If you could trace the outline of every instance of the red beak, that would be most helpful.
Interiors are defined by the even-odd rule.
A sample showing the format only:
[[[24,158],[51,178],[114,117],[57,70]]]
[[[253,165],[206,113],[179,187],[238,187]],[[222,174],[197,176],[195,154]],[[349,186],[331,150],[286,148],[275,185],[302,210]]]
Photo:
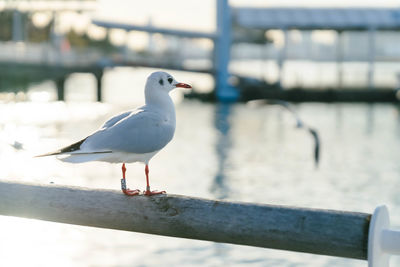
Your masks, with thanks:
[[[174,86],[176,87],[187,88],[193,88],[189,85],[184,83],[178,83]]]

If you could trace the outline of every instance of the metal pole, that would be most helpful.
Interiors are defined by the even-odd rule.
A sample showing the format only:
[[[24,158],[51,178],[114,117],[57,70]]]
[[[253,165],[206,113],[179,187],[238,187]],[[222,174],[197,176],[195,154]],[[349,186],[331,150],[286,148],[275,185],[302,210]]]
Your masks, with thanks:
[[[282,88],[283,72],[284,62],[287,56],[288,45],[289,41],[288,34],[288,29],[284,28],[286,29],[282,29],[282,30],[284,34],[284,42],[279,55],[278,64],[279,71],[278,82],[280,87]]]
[[[368,57],[369,61],[368,72],[368,89],[373,89],[374,87],[374,73],[375,53],[375,37],[376,29],[374,28],[370,28],[368,31]]]
[[[338,89],[341,89],[343,86],[343,36],[342,31],[337,31],[336,53],[336,57],[337,63],[336,61],[337,67],[337,83]]]
[[[216,93],[218,100],[225,102],[236,101],[239,97],[239,93],[237,89],[232,86],[228,84],[229,74],[230,48],[231,44],[231,29],[232,25],[231,18],[231,12],[228,0],[217,0],[217,35],[215,43],[215,56],[216,84]]]
[[[20,11],[16,9],[13,12],[12,34],[12,41],[16,42],[23,41],[24,37],[23,36],[23,28],[22,15]]]

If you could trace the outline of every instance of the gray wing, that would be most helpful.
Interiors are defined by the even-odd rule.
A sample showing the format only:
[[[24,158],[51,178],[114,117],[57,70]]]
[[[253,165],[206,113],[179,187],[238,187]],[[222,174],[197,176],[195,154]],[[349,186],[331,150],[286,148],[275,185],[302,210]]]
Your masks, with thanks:
[[[129,111],[117,115],[111,118],[102,125],[101,129],[106,128],[112,127],[114,125],[119,121],[130,115],[132,112],[133,111]]]
[[[118,121],[118,115],[105,123],[103,127],[86,139],[80,148],[86,151],[119,151],[133,153],[147,153],[156,151],[162,148],[172,139],[175,130],[175,126],[165,121],[159,114],[145,110],[140,109],[126,115],[125,113],[120,115],[121,117]]]

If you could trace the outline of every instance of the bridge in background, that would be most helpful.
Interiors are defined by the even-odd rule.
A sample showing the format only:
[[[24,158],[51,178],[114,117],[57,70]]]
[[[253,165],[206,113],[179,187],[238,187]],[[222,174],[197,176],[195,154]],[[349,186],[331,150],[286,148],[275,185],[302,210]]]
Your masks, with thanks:
[[[287,57],[288,43],[288,32],[293,29],[300,30],[323,30],[330,29],[338,32],[336,60],[338,67],[337,72],[339,83],[338,88],[341,88],[342,72],[341,64],[344,59],[342,33],[346,31],[364,31],[368,33],[368,58],[369,66],[367,75],[369,89],[374,87],[375,40],[377,31],[400,31],[400,9],[390,8],[383,9],[375,8],[315,8],[249,8],[237,7],[233,8],[228,4],[228,0],[216,0],[217,12],[217,30],[213,32],[197,32],[150,26],[142,26],[95,20],[91,23],[107,29],[123,29],[127,31],[141,31],[151,34],[156,33],[183,38],[183,43],[188,42],[193,39],[203,38],[211,40],[214,44],[214,50],[205,55],[184,54],[179,50],[156,54],[148,53],[138,53],[123,47],[117,52],[107,54],[95,48],[89,48],[82,50],[72,48],[65,50],[59,42],[50,42],[41,44],[23,43],[22,25],[19,7],[14,7],[15,12],[13,18],[13,41],[5,43],[0,43],[0,86],[4,85],[5,77],[25,77],[21,80],[38,81],[45,79],[53,79],[57,84],[59,99],[64,100],[64,81],[71,73],[80,72],[92,73],[97,79],[97,99],[101,100],[101,81],[105,69],[122,66],[160,68],[193,72],[210,73],[215,77],[216,90],[215,95],[219,101],[234,101],[240,99],[239,90],[229,83],[229,79],[231,75],[228,70],[231,59],[231,46],[237,42],[256,42],[267,43],[265,32],[272,29],[280,29],[284,34],[284,43],[277,56],[277,64],[279,68],[279,85],[282,78],[282,68]],[[50,7],[41,7],[47,10]],[[53,35],[58,36],[55,31]]]

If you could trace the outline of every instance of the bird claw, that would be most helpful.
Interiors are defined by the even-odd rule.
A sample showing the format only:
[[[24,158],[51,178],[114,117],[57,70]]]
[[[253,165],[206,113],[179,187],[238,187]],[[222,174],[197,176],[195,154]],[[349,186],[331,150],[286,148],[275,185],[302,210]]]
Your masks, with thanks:
[[[143,191],[143,195],[149,196],[161,194],[166,194],[166,191],[156,191],[158,190],[154,191],[147,190]]]
[[[139,195],[140,194],[140,190],[136,189],[137,190],[123,189],[122,188],[122,192],[126,195],[128,196],[132,196]]]
[[[140,194],[140,190],[136,189],[137,190],[130,190],[130,189],[126,187],[126,182],[125,178],[122,178],[121,181],[121,189],[124,194],[128,196],[133,196],[138,195]]]

